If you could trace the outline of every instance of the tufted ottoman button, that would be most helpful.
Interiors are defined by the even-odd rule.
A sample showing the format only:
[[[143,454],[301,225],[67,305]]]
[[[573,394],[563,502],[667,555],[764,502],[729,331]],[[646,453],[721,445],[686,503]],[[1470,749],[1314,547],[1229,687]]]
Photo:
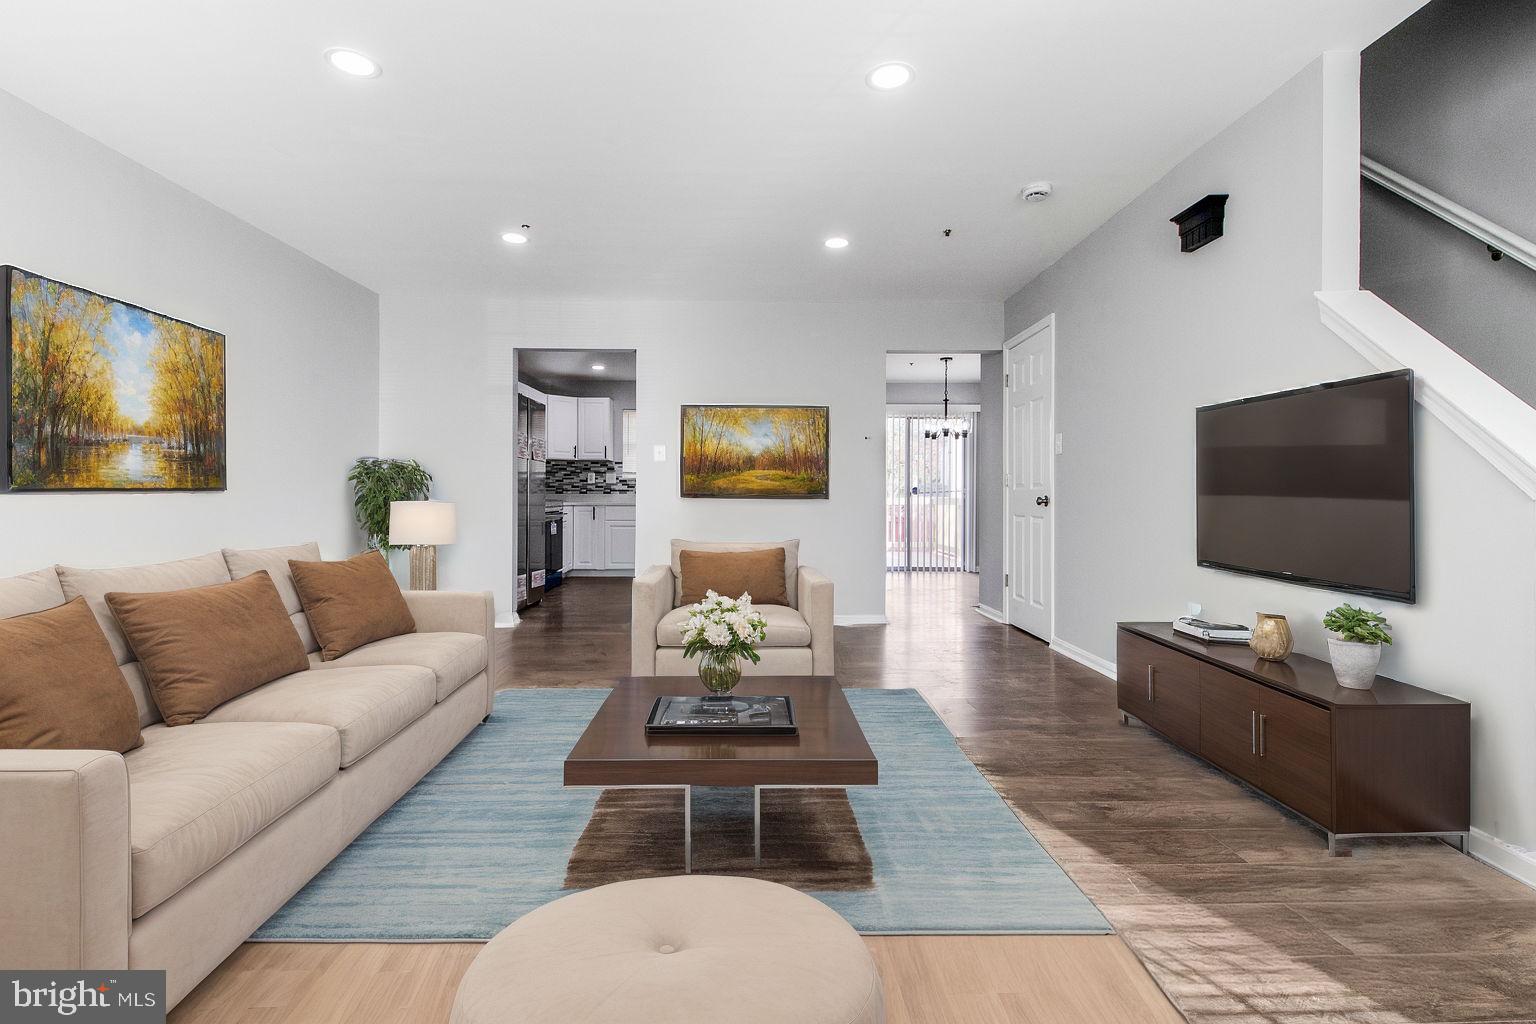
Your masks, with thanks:
[[[620,882],[564,897],[527,914],[490,940],[471,963],[454,1000],[451,1024],[718,1024],[884,1024],[882,983],[864,941],[834,910],[793,888],[751,878],[687,875]],[[749,962],[776,983],[755,988],[751,1000],[743,1001],[738,986],[698,984],[699,978],[726,977]],[[671,934],[673,942],[658,943],[656,934]],[[689,957],[670,957],[685,948]]]

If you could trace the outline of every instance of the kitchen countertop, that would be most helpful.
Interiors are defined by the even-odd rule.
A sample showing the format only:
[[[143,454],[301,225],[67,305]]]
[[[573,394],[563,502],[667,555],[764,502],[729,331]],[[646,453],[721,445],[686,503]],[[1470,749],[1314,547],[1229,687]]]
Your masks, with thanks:
[[[576,493],[546,494],[546,508],[555,508],[567,505],[629,506],[635,505],[635,493]]]

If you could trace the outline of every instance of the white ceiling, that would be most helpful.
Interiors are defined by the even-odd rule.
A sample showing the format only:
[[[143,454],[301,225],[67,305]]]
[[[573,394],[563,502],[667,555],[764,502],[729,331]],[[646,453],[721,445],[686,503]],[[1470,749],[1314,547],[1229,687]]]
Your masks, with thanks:
[[[585,0],[579,3],[467,0],[421,4],[350,0],[268,0],[247,5],[174,0],[0,0],[0,86],[372,288],[462,287],[477,292],[625,297],[1002,299],[1325,48],[1360,49],[1419,5],[1421,0],[856,0]],[[321,60],[324,49],[350,45],[381,61],[382,78],[346,79]],[[916,82],[894,93],[875,93],[862,80],[868,67],[895,58],[916,66]],[[1055,181],[1058,193],[1046,204],[1022,204],[1018,188],[1041,177]],[[531,244],[505,247],[500,232],[531,223]],[[853,241],[839,253],[820,245],[834,232]]]
[[[527,375],[540,380],[589,380],[632,381],[636,380],[636,353],[632,350],[622,350],[518,349],[517,362],[519,376]],[[590,368],[595,364],[604,365],[604,371],[595,371]]]
[[[889,353],[886,358],[886,382],[943,382],[944,376],[940,353]],[[974,353],[943,353],[955,356],[950,366],[949,379],[952,383],[963,382],[980,382],[981,356]]]

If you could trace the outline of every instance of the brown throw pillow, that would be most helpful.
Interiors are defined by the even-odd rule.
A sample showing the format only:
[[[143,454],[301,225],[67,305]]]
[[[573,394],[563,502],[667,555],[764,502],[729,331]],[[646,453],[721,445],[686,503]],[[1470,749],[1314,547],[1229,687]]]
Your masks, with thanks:
[[[377,551],[369,551],[344,561],[326,562],[288,561],[304,611],[320,644],[322,661],[332,661],[367,643],[416,631],[415,622],[383,555]]]
[[[83,596],[64,605],[0,621],[0,741],[0,748],[55,749],[98,749],[124,753],[142,744],[137,707],[103,633]]]
[[[104,596],[144,671],[148,685],[166,723],[172,727],[196,722],[221,704],[277,678],[309,668],[303,646],[270,576],[264,570],[230,583],[153,593],[110,592]]]
[[[753,603],[763,605],[789,605],[786,589],[784,548],[734,552],[694,550],[685,549],[680,553],[682,605],[694,604],[704,599],[706,591],[713,590],[720,595],[735,598],[746,592],[751,595]]]

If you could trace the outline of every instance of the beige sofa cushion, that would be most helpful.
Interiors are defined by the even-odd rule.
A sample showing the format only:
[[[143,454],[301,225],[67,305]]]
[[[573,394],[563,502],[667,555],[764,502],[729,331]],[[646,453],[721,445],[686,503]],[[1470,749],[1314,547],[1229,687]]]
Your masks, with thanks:
[[[161,712],[169,726],[192,724],[222,703],[278,678],[307,669],[307,657],[271,579],[264,570],[240,580],[164,593],[108,593],[107,601],[139,659]]]
[[[318,543],[310,542],[305,544],[256,549],[223,549],[222,553],[232,580],[238,580],[261,570],[267,571],[277,589],[307,654],[319,650],[319,644],[305,614],[288,564],[289,560],[308,561],[320,561],[322,557]]]
[[[812,675],[815,666],[811,647],[785,648],[764,648],[759,649],[761,661],[757,664],[742,662],[743,676],[780,675]],[[654,675],[692,677],[696,676],[698,667],[697,659],[686,659],[682,648],[671,647],[665,648],[659,647],[653,652]],[[756,693],[744,683],[737,690],[742,693]]]
[[[753,606],[765,618],[765,639],[758,649],[808,647],[811,643],[811,631],[805,620],[797,610],[780,605]],[[680,648],[684,646],[680,625],[686,622],[689,616],[687,607],[673,609],[659,621],[656,633],[657,646],[665,648]]]
[[[430,669],[398,665],[383,667],[332,668],[327,672],[303,671],[281,678],[219,706],[198,724],[228,722],[306,722],[333,727],[340,735],[340,764],[345,769],[429,711],[436,701],[436,677]]]
[[[771,542],[710,542],[673,539],[671,543],[671,567],[674,583],[673,606],[678,606],[683,603],[681,554],[682,550],[739,552],[780,548],[784,549],[784,564],[787,600],[790,607],[798,607],[797,586],[797,574],[799,562],[799,539]]]
[[[131,804],[132,917],[137,918],[165,901],[334,777],[340,765],[340,739],[336,730],[324,725],[291,723],[218,723],[186,727],[152,726],[143,731],[144,745],[125,755]]]
[[[66,599],[55,569],[49,568],[6,578],[0,580],[0,619],[17,616],[60,606]]]
[[[119,665],[135,660],[127,640],[106,602],[105,595],[109,592],[143,593],[172,591],[230,582],[230,576],[222,554],[213,552],[205,555],[169,562],[141,566],[99,569],[85,569],[60,565],[56,568],[65,598],[84,597],[101,625]]]
[[[435,676],[436,688],[435,700],[440,703],[466,682],[486,669],[488,662],[487,639],[475,634],[452,632],[431,633],[411,633],[379,640],[356,649],[338,659],[328,662],[320,660],[320,655],[310,655],[311,667],[317,669],[330,669],[334,667],[387,666],[417,666],[430,669]]]

